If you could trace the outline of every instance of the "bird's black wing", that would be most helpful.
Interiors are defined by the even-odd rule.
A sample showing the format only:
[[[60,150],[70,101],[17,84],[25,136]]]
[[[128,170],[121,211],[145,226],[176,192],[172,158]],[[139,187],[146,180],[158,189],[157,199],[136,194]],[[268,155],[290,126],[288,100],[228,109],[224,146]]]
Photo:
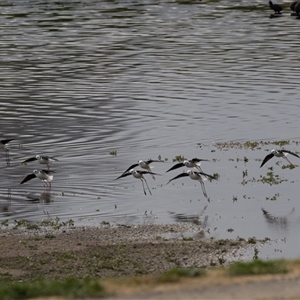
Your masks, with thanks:
[[[264,159],[260,167],[261,168],[265,163],[271,159],[274,155],[275,154],[271,153],[267,155]]]
[[[211,175],[201,172],[193,172],[199,174],[211,180],[217,180],[217,178]]]
[[[31,157],[33,158],[26,159],[26,160],[22,162],[22,164],[25,163],[37,160],[37,158],[35,157]]]
[[[157,175],[161,175],[159,174],[148,171],[137,170],[137,172],[144,175],[145,174]]]
[[[1,143],[5,145],[6,144],[15,139],[7,139],[5,140],[1,140]]]
[[[140,165],[137,163],[132,165],[127,169],[126,168],[126,172],[125,170],[122,175],[123,175],[132,169]]]
[[[36,175],[34,174],[30,174],[26,176],[20,184],[22,184],[36,177]]]
[[[175,165],[165,172],[170,172],[168,171],[174,170],[178,168],[182,167],[185,165],[181,162],[176,164]]]
[[[210,161],[206,159],[202,159],[194,158],[190,160],[195,163],[197,163],[203,161]]]
[[[167,184],[168,184],[172,181],[179,178],[187,176],[188,176],[190,175],[186,173],[182,173],[169,180]]]
[[[154,160],[150,159],[144,162],[148,163],[146,164],[151,164],[153,162],[165,162],[161,160]]]
[[[292,152],[287,150],[280,150],[284,153],[287,153],[299,158],[300,158],[300,156],[295,153]]]
[[[123,173],[123,174],[116,178],[115,180],[117,180],[117,179],[131,175],[133,174],[131,173]]]

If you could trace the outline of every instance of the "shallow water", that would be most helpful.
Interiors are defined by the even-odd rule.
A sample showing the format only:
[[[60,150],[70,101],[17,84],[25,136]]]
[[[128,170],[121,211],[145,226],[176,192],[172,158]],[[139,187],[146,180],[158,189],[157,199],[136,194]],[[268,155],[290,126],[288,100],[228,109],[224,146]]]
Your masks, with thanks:
[[[298,40],[299,22],[286,10],[281,18],[269,19],[270,11],[263,1],[256,1],[254,6],[249,7],[246,1],[183,2],[179,1],[91,1],[74,2],[59,1],[2,2],[0,55],[2,76],[0,121],[1,139],[14,138],[10,145],[10,166],[6,165],[5,152],[1,153],[0,218],[13,224],[15,219],[34,222],[57,217],[62,221],[72,220],[79,225],[96,225],[102,222],[134,224],[167,223],[186,221],[201,222],[206,216],[205,227],[210,230],[207,235],[221,238],[250,237],[277,239],[279,248],[262,250],[261,254],[270,257],[297,257],[298,253],[294,246],[300,224],[298,197],[299,169],[281,169],[287,163],[274,158],[260,169],[260,162],[275,145],[263,143],[253,150],[237,147],[219,148],[216,143],[256,141],[261,142],[289,140],[288,149],[297,152],[299,139],[298,62]],[[177,179],[166,185],[169,179],[181,173],[184,168],[165,174],[178,154],[188,158],[198,157],[211,160],[202,164],[203,171],[210,174],[219,173],[219,182],[205,182],[209,202],[204,198],[199,184],[186,178]],[[23,185],[18,184],[35,168],[45,168],[36,162],[21,165],[22,161],[37,154],[54,156],[60,161],[51,166],[55,173],[51,191],[44,193],[43,183],[36,178]],[[144,196],[141,182],[131,177],[114,180],[138,159],[163,159],[165,163],[153,163],[153,171],[161,175],[154,180],[146,177],[153,195]],[[272,165],[274,174],[287,181],[271,186],[258,180],[266,175]],[[290,157],[293,163],[298,164],[298,158]],[[274,217],[263,214],[261,207]]]

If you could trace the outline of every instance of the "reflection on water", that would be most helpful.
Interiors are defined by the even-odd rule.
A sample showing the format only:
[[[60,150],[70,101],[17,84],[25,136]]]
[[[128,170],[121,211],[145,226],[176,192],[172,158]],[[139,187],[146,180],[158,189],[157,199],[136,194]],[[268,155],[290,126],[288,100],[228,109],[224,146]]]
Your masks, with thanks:
[[[286,148],[297,153],[299,137],[298,64],[298,40],[299,22],[285,12],[281,18],[269,19],[270,9],[263,0],[250,5],[247,1],[104,1],[88,0],[77,2],[32,0],[28,2],[13,1],[1,4],[0,58],[2,71],[0,109],[1,140],[10,138],[9,152],[0,155],[0,219],[9,221],[25,219],[34,222],[57,217],[64,221],[73,219],[76,224],[95,225],[104,222],[131,224],[171,223],[186,220],[192,221],[206,203],[207,227],[214,228],[212,236],[223,237],[249,236],[279,238],[283,234],[291,244],[297,235],[297,223],[292,223],[284,233],[275,232],[267,226],[260,206],[277,215],[294,207],[297,215],[299,167],[292,170],[281,168],[282,164],[271,164],[276,175],[285,179],[281,184],[270,186],[257,180],[269,171],[259,169],[260,160],[272,146],[266,145],[258,149],[219,149],[214,142],[230,142],[287,140]],[[218,173],[221,180],[209,188],[210,203],[206,202],[199,188],[191,181],[166,185],[171,177],[166,173],[177,155],[210,159],[212,163],[203,165],[203,172],[210,174]],[[36,162],[25,165],[20,164],[27,158],[40,154],[57,157],[59,161],[51,167],[55,172],[51,193],[44,194],[42,184],[36,180],[20,185],[25,176],[41,166]],[[148,182],[152,195],[144,196],[140,182],[131,178],[115,181],[127,167],[143,159],[165,159],[165,164],[156,164],[152,171],[161,175],[155,181],[149,178]],[[284,250],[287,257],[295,255],[291,247]],[[279,195],[276,201],[268,201],[274,194]]]

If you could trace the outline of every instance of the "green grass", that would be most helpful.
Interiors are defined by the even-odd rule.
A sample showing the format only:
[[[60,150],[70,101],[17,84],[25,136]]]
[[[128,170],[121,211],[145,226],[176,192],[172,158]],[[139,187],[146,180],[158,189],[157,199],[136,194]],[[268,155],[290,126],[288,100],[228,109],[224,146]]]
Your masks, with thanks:
[[[264,261],[256,259],[251,262],[240,263],[236,263],[230,266],[228,269],[229,274],[234,276],[239,275],[253,275],[274,274],[280,274],[287,273],[287,268],[285,262],[282,260],[276,260]]]
[[[204,275],[205,273],[205,271],[204,270],[194,269],[186,269],[178,268],[174,268],[170,270],[159,276],[158,275],[157,281],[160,282],[166,283],[167,282],[176,282],[180,280],[180,278],[185,277],[199,277]]]
[[[45,296],[47,297],[52,296],[57,296],[71,298],[78,298],[97,297],[97,298],[105,296],[105,292],[103,287],[98,280],[88,278],[82,279],[68,278],[63,280],[51,279],[41,279],[36,281],[10,284],[4,283],[0,283],[0,299],[10,300],[17,299],[26,299]]]

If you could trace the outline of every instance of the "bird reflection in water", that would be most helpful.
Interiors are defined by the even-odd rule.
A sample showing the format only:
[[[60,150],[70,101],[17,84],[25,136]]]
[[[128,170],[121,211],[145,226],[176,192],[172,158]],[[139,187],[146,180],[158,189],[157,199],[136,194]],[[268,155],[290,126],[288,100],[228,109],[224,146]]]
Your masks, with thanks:
[[[295,208],[291,208],[293,209],[287,214],[282,216],[275,216],[263,208],[261,208],[266,221],[269,224],[274,228],[288,229],[289,226],[295,212]]]
[[[27,197],[29,201],[36,203],[44,204],[48,204],[52,202],[54,202],[55,198],[54,194],[52,194],[47,191],[40,194],[34,193],[30,193],[26,194],[26,199]]]

